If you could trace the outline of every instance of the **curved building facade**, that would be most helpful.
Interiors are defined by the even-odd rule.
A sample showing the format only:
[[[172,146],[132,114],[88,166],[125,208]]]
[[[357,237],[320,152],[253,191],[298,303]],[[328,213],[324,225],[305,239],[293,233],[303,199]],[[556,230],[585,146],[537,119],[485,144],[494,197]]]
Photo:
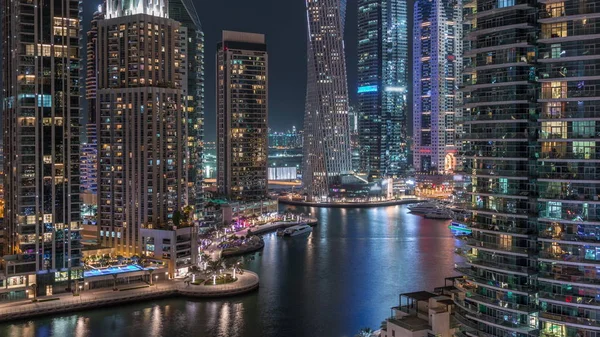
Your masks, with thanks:
[[[304,132],[303,184],[309,199],[320,199],[329,195],[329,186],[341,180],[341,175],[352,172],[351,151],[349,132],[347,80],[343,39],[346,4],[346,0],[306,0],[308,27],[308,54],[307,89]]]

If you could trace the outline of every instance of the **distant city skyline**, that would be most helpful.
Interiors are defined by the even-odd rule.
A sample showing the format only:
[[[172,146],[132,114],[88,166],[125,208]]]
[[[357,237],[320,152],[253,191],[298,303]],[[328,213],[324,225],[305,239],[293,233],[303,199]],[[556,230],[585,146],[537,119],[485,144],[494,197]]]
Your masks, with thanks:
[[[294,125],[300,130],[303,124],[306,87],[306,14],[304,0],[290,1],[264,0],[252,2],[241,0],[229,0],[209,3],[193,0],[198,12],[205,34],[206,49],[205,76],[206,80],[205,91],[206,102],[205,107],[205,137],[207,141],[214,141],[216,136],[215,71],[216,67],[214,58],[216,45],[220,39],[222,30],[237,30],[265,34],[267,38],[267,43],[271,46],[270,55],[270,78],[271,82],[269,126],[276,130],[285,130]],[[345,46],[347,58],[347,67],[350,103],[352,105],[356,104],[357,66],[356,54],[357,46],[357,3],[349,0],[346,17]],[[88,30],[93,13],[102,0],[84,1],[84,31]],[[412,1],[407,1],[408,8],[412,8]],[[234,6],[236,11],[230,11]]]

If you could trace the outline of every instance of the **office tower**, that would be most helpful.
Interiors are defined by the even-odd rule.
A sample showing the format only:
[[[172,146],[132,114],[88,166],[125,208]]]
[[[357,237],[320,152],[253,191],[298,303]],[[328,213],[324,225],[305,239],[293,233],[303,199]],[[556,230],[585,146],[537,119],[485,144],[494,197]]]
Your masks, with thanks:
[[[308,44],[307,94],[306,99],[304,132],[303,185],[310,200],[324,198],[329,195],[329,186],[341,182],[341,174],[352,173],[351,150],[348,115],[348,96],[343,37],[346,6],[346,0],[307,0]]]
[[[413,136],[414,142],[413,165],[417,172],[452,173],[456,167],[456,130],[455,126],[456,114],[461,111],[457,106],[458,94],[458,86],[462,81],[462,6],[460,1],[425,0],[415,1],[414,14],[413,57]]]
[[[216,56],[217,66],[217,182],[218,192],[234,200],[248,200],[264,198],[267,194],[268,182],[267,162],[268,156],[268,55],[264,34],[223,31],[222,41],[218,43]]]
[[[2,93],[4,140],[5,199],[6,203],[5,218],[7,237],[4,266],[7,278],[1,280],[3,286],[15,286],[15,291],[24,297],[26,285],[36,284],[38,294],[46,294],[70,288],[70,280],[82,277],[80,244],[79,157],[79,121],[81,114],[81,86],[80,27],[81,1],[49,0],[40,3],[24,0],[2,1],[3,23],[3,79],[4,89]]]
[[[530,119],[537,117],[537,124],[529,124],[529,128],[538,127],[537,174],[538,245],[539,249],[537,282],[540,311],[540,332],[548,335],[557,334],[564,336],[592,336],[600,334],[600,296],[598,266],[600,259],[600,234],[598,227],[600,223],[600,79],[600,1],[570,1],[550,2],[539,1],[537,56],[537,81],[540,88],[537,109],[529,112]],[[521,55],[522,59],[529,59],[529,55]],[[528,80],[531,76],[522,76]]]
[[[177,21],[168,18],[168,5],[165,0],[136,4],[131,2],[108,1],[104,20],[98,22],[98,70],[97,109],[99,116],[99,218],[101,243],[106,246],[114,247],[118,253],[127,256],[141,253],[141,243],[140,228],[169,228],[178,223],[183,207],[187,205],[187,122],[186,98],[182,86],[186,72],[183,62],[185,55],[180,35],[187,32]]]
[[[186,68],[187,73],[186,80],[181,84],[187,101],[185,103],[188,116],[187,124],[188,128],[187,135],[188,160],[187,171],[189,205],[194,207],[194,220],[202,219],[203,204],[204,200],[202,187],[203,177],[203,170],[202,166],[204,137],[204,35],[198,14],[191,0],[169,0],[169,17],[179,22],[187,31],[187,37],[181,46],[186,52],[186,58],[182,60],[182,66]]]
[[[408,60],[407,7],[405,0],[358,0],[358,108],[360,116],[359,123],[360,165],[358,170],[374,178],[395,176],[404,172],[407,165],[406,104]]]

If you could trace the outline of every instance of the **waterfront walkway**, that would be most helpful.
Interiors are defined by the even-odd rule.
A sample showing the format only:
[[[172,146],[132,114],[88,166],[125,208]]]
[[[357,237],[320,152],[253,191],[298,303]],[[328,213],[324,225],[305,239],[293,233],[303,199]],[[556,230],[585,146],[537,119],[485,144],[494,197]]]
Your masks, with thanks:
[[[259,277],[255,273],[245,270],[243,274],[238,274],[235,282],[222,285],[209,285],[211,286],[187,284],[182,281],[168,280],[158,282],[148,287],[142,287],[146,284],[141,283],[123,286],[117,291],[107,288],[81,291],[80,296],[74,296],[70,292],[46,297],[39,297],[37,302],[27,300],[8,302],[0,304],[0,321],[28,318],[35,316],[63,313],[100,307],[161,298],[180,296],[203,298],[212,298],[239,295],[255,290],[259,287]],[[130,289],[138,286],[144,288]]]
[[[288,198],[283,197],[278,199],[281,204],[293,205],[298,206],[314,207],[335,208],[363,208],[382,207],[399,205],[417,203],[425,201],[426,200],[415,198],[394,200],[384,201],[362,202],[335,202],[331,203],[323,202],[310,202],[298,200],[291,200]]]

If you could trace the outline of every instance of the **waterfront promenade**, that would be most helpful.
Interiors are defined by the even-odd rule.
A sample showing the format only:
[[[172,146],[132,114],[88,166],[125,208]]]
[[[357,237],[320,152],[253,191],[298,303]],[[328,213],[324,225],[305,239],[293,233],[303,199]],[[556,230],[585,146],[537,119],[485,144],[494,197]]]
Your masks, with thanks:
[[[105,288],[81,291],[79,297],[67,292],[53,296],[41,297],[34,303],[31,299],[9,302],[0,304],[0,321],[4,321],[27,318],[37,316],[71,312],[140,301],[179,296],[202,298],[211,298],[232,296],[247,293],[259,288],[259,278],[256,273],[245,270],[243,274],[237,274],[237,281],[228,284],[218,285],[199,285],[187,284],[182,281],[170,280],[159,281],[147,287],[142,287],[146,284],[135,284],[124,286],[119,290],[115,291],[110,288]],[[132,289],[139,286],[143,288]]]
[[[291,200],[287,198],[283,197],[278,199],[281,204],[284,204],[296,206],[314,207],[333,208],[367,208],[382,207],[417,203],[425,201],[424,199],[413,198],[407,199],[403,199],[384,201],[360,202],[311,202],[299,200]]]

